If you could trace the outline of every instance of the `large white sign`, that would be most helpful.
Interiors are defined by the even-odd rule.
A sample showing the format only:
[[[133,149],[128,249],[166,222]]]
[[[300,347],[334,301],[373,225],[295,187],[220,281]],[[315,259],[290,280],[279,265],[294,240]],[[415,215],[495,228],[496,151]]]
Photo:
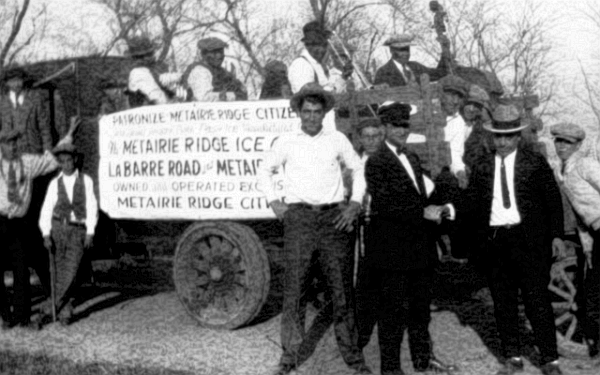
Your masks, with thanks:
[[[103,210],[112,218],[133,219],[252,219],[275,218],[257,184],[257,172],[261,165],[264,154],[279,135],[299,128],[300,120],[290,108],[288,99],[272,101],[201,103],[189,103],[142,107],[105,116],[100,121],[99,149],[100,153],[99,173],[100,203]],[[325,128],[335,128],[332,111],[325,119]],[[278,180],[274,182],[277,190],[284,194],[282,181]]]

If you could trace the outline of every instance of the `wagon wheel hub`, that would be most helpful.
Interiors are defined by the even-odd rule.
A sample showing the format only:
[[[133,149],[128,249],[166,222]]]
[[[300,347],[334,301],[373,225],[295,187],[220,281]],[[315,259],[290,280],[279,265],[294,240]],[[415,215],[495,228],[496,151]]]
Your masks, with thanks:
[[[219,281],[222,279],[223,275],[222,271],[218,268],[217,267],[213,267],[210,271],[210,276],[213,281]]]

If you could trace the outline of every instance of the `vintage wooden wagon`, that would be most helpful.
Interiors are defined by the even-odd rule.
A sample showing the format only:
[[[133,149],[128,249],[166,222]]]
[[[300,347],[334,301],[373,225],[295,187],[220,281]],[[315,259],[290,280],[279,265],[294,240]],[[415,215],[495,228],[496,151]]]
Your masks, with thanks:
[[[150,248],[153,252],[173,257],[173,273],[177,292],[185,308],[202,326],[217,329],[234,329],[250,323],[262,309],[269,293],[271,277],[282,271],[281,252],[281,226],[276,220],[242,220],[162,221],[114,220],[102,214],[96,238],[95,248],[100,257],[115,255],[116,249],[133,244]],[[24,68],[37,79],[36,89],[42,90],[47,97],[54,127],[76,113],[83,118],[83,123],[75,138],[76,145],[86,153],[83,168],[85,172],[98,179],[98,114],[115,112],[127,107],[123,91],[133,62],[126,58],[93,56],[36,63]],[[419,110],[411,119],[413,131],[426,136],[427,142],[410,146],[421,156],[426,168],[435,176],[449,160],[449,148],[443,137],[444,118],[439,104],[439,88],[424,76],[421,87],[408,87],[352,92],[338,96],[336,123],[338,129],[352,138],[354,126],[366,112],[366,106],[388,100],[396,100],[416,105]],[[560,349],[565,353],[586,353],[577,317],[576,287],[578,282],[576,258],[573,251],[571,256],[553,265],[550,289],[553,293]],[[522,107],[529,118],[533,119],[532,110],[538,104],[535,97],[520,98],[502,98]],[[528,138],[533,139],[539,127],[530,127]]]

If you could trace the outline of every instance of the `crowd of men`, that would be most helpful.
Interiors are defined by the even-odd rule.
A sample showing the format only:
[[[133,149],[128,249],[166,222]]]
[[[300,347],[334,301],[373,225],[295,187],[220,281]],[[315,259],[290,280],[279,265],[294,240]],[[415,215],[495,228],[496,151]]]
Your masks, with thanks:
[[[301,123],[299,130],[280,136],[266,155],[258,179],[275,216],[283,222],[285,267],[281,343],[283,352],[275,374],[284,375],[298,368],[306,358],[306,348],[314,346],[312,328],[305,329],[306,302],[304,295],[311,276],[311,260],[317,259],[327,295],[326,322],[332,323],[343,360],[357,374],[372,374],[363,354],[377,324],[382,375],[401,375],[400,350],[405,329],[408,333],[412,364],[416,372],[454,372],[458,368],[435,357],[429,328],[434,269],[439,260],[436,245],[440,225],[447,225],[456,256],[470,259],[486,276],[494,303],[494,313],[503,356],[497,375],[511,375],[524,370],[519,324],[519,289],[539,353],[542,374],[560,375],[554,320],[548,287],[552,260],[565,254],[565,239],[581,242],[586,266],[584,318],[586,344],[596,366],[600,366],[599,345],[600,325],[600,163],[579,153],[586,132],[578,125],[563,123],[551,128],[562,169],[552,170],[544,156],[522,140],[529,125],[517,105],[492,103],[486,90],[449,73],[444,55],[435,69],[410,61],[411,36],[397,35],[387,41],[392,58],[376,72],[376,83],[391,86],[418,85],[422,73],[439,82],[441,107],[446,117],[444,139],[450,146],[450,161],[438,176],[432,177],[408,146],[424,137],[411,132],[411,105],[392,101],[379,104],[376,116],[357,125],[358,153],[344,133],[323,128],[323,120],[336,104],[332,92],[342,92],[352,80],[353,64],[338,51],[336,68],[329,68],[323,63],[331,47],[331,33],[315,21],[303,27],[305,49],[288,67],[278,61],[267,64],[267,76],[277,77],[277,82],[267,80],[260,98],[288,98]],[[3,330],[17,325],[39,329],[39,322],[31,321],[28,265],[33,265],[47,291],[51,274],[56,276],[55,301],[43,308],[46,314],[55,313],[66,325],[71,321],[77,273],[85,250],[92,245],[98,212],[92,179],[77,170],[78,153],[72,143],[72,131],[58,131],[63,138],[55,144],[42,101],[28,86],[29,80],[24,70],[11,70],[3,79],[5,88],[0,104],[0,253],[2,269],[12,268],[14,275],[13,299],[10,304],[2,281],[0,288]],[[174,100],[220,101],[247,100],[246,89],[233,73],[222,67],[227,42],[211,37],[198,41],[199,58],[180,75],[160,75],[154,65],[155,46],[143,37],[130,42],[129,53],[138,63],[129,76],[130,106],[168,103]],[[371,213],[357,275],[353,275],[354,247],[358,218],[366,208]],[[284,175],[284,200],[273,190],[272,177]],[[351,175],[351,188],[344,187],[344,173]],[[51,180],[39,178],[60,168]],[[72,118],[69,128],[74,129],[80,120]],[[57,270],[49,273],[48,257]],[[470,241],[464,241],[467,227]]]

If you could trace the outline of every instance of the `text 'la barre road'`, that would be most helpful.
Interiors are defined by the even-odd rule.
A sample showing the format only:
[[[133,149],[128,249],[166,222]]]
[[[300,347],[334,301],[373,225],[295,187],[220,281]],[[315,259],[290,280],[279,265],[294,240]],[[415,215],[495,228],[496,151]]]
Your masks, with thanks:
[[[193,176],[206,175],[215,168],[212,163],[202,165],[200,160],[191,160],[125,161],[117,163],[113,162],[108,162],[108,171],[109,177],[140,177]],[[263,159],[220,159],[216,161],[216,176],[255,176],[259,167]]]

